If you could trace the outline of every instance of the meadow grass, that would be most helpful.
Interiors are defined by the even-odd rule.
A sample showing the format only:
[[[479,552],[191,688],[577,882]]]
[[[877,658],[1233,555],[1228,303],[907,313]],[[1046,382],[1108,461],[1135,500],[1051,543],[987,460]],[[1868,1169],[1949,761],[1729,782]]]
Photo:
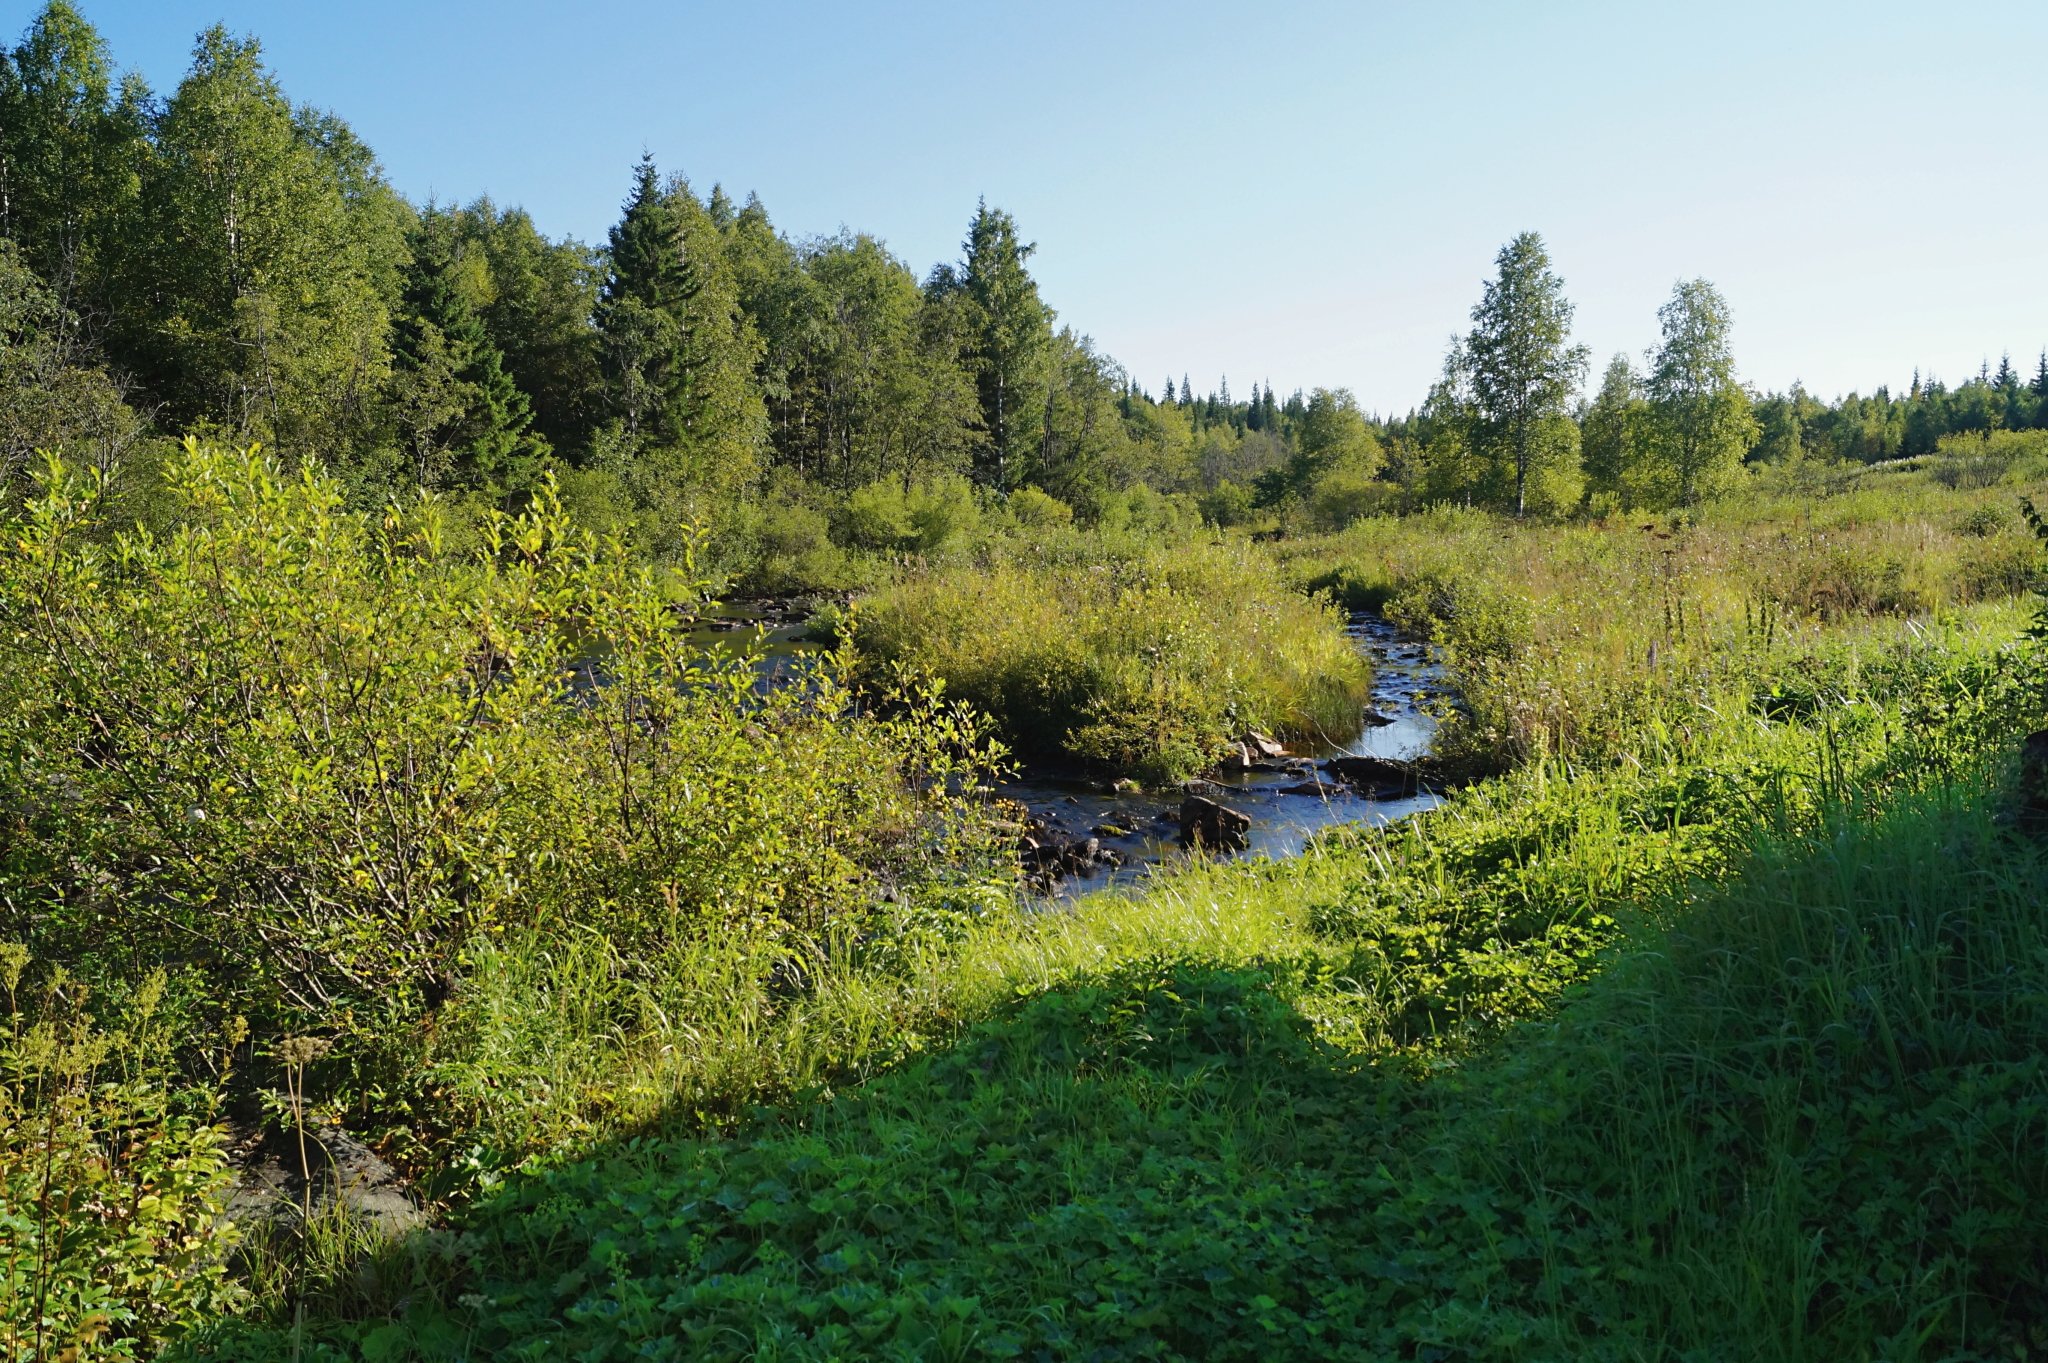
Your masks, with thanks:
[[[856,678],[876,686],[902,671],[943,681],[947,694],[965,699],[995,719],[1005,740],[1020,754],[1082,761],[1158,784],[1191,776],[1220,758],[1231,741],[1252,729],[1283,738],[1347,736],[1356,730],[1370,685],[1370,667],[1343,633],[1341,616],[1288,590],[1262,552],[1243,544],[1193,542],[1078,562],[1061,555],[1013,551],[993,561],[936,568],[908,575],[857,603],[851,635],[857,650]]]

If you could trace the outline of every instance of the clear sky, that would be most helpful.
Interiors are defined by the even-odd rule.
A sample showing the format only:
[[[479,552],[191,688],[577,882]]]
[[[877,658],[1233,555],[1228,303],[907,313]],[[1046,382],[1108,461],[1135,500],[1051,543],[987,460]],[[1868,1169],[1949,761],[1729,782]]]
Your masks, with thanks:
[[[849,227],[877,234],[920,272],[955,254],[978,195],[1011,211],[1039,250],[1032,264],[1048,302],[1156,392],[1169,374],[1192,373],[1198,385],[1350,386],[1370,409],[1402,412],[1420,400],[1505,240],[1524,228],[1544,233],[1598,367],[1655,341],[1655,311],[1679,277],[1710,277],[1731,300],[1742,376],[1770,389],[1801,379],[1821,396],[1906,382],[1915,368],[1957,381],[2006,349],[2029,374],[2048,337],[2048,4],[1448,3],[858,3],[446,0],[78,0],[121,62],[167,92],[185,68],[194,32],[215,20],[258,37],[290,97],[338,111],[376,150],[408,196],[523,204],[547,233],[602,240],[643,148],[699,186],[758,191],[779,228],[798,237]],[[17,34],[40,5],[5,0],[0,31]]]

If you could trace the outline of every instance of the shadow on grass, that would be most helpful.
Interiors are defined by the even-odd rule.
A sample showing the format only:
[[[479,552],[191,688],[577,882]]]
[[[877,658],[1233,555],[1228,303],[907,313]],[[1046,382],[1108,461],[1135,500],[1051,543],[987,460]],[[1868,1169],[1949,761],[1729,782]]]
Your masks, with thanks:
[[[947,1049],[834,1100],[771,1118],[740,1140],[629,1139],[579,1162],[511,1179],[474,1207],[445,1251],[441,1290],[392,1322],[311,1333],[300,1352],[385,1359],[1208,1358],[2023,1358],[2048,1356],[2048,1036],[2048,884],[2039,847],[1996,829],[1979,802],[1938,795],[1762,848],[1739,879],[1701,899],[1667,939],[1630,952],[1547,1021],[1516,1028],[1482,1056],[1432,1072],[1361,1061],[1318,1042],[1297,1006],[1304,983],[1285,966],[1154,961],[1018,1002]],[[279,1357],[280,1335],[214,1339],[212,1356]]]

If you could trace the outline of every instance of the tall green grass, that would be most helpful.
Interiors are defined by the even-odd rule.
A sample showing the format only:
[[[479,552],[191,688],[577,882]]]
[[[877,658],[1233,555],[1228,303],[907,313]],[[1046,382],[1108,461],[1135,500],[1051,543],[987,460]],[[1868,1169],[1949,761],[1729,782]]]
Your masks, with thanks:
[[[1340,616],[1289,591],[1262,554],[1244,545],[1192,543],[1082,563],[1014,557],[915,573],[859,602],[852,634],[860,659],[857,677],[880,685],[900,669],[943,681],[948,695],[965,698],[992,717],[1013,749],[1036,756],[1060,755],[1158,783],[1188,776],[1217,760],[1231,740],[1250,728],[1285,737],[1347,736],[1356,730],[1371,680],[1368,665],[1343,633]]]
[[[1359,521],[1339,535],[1284,543],[1276,550],[1291,581],[1354,606],[1373,607],[1446,649],[1464,702],[1439,743],[1444,759],[1484,771],[1546,755],[1597,761],[1623,756],[1643,731],[1681,731],[1716,721],[1701,698],[1798,684],[1794,660],[1809,659],[1810,684],[1838,691],[1851,680],[1820,666],[1838,637],[1892,633],[1896,621],[2008,600],[2028,590],[2039,573],[2039,553],[2018,516],[2019,497],[2039,482],[1957,490],[1922,467],[1818,471],[1791,491],[1765,488],[1711,503],[1696,516],[1523,526],[1480,512],[1451,509]]]

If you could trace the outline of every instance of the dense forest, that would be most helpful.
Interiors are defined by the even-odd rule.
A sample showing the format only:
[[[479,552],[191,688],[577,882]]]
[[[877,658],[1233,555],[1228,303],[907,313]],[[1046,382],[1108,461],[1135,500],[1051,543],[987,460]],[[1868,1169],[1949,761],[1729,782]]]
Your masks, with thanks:
[[[407,202],[340,117],[291,104],[253,41],[210,29],[169,95],[146,89],[66,0],[51,0],[0,62],[0,1360],[1190,1359],[2028,1360],[2048,1353],[2048,361],[1827,400],[1743,384],[1727,298],[1690,278],[1597,373],[1542,237],[1506,242],[1413,411],[1372,414],[1346,389],[1137,381],[1041,297],[1024,228],[987,201],[973,207],[959,256],[920,275],[872,235],[792,239],[761,205],[640,160],[604,243],[551,239],[520,209]]]
[[[872,235],[794,239],[776,230],[765,206],[643,163],[623,170],[624,207],[604,244],[551,239],[519,208],[411,204],[386,181],[371,150],[334,114],[294,105],[265,67],[258,43],[214,28],[198,37],[189,73],[165,96],[118,72],[102,38],[69,4],[54,3],[0,61],[0,292],[5,301],[1,465],[17,497],[39,448],[114,468],[162,437],[196,433],[325,464],[364,506],[419,488],[510,507],[552,473],[573,512],[672,556],[686,522],[707,532],[716,563],[737,570],[838,545],[885,549],[917,541],[904,498],[938,508],[967,494],[995,503],[1029,486],[1064,502],[1084,520],[1181,513],[1226,526],[1266,515],[1333,530],[1363,512],[1446,502],[1552,512],[1690,505],[1742,465],[1879,460],[1934,452],[1944,438],[2048,426],[2048,353],[2028,379],[2005,358],[1954,387],[1916,375],[1906,394],[1752,393],[1735,379],[1728,303],[1704,280],[1678,285],[1642,364],[1617,355],[1588,393],[1585,355],[1568,344],[1572,310],[1538,237],[1511,242],[1428,399],[1404,417],[1366,414],[1346,390],[1289,391],[1254,381],[1244,397],[1168,377],[1156,396],[1051,309],[1028,271],[1032,247],[1010,215],[983,202],[973,212],[959,258],[919,275]]]

